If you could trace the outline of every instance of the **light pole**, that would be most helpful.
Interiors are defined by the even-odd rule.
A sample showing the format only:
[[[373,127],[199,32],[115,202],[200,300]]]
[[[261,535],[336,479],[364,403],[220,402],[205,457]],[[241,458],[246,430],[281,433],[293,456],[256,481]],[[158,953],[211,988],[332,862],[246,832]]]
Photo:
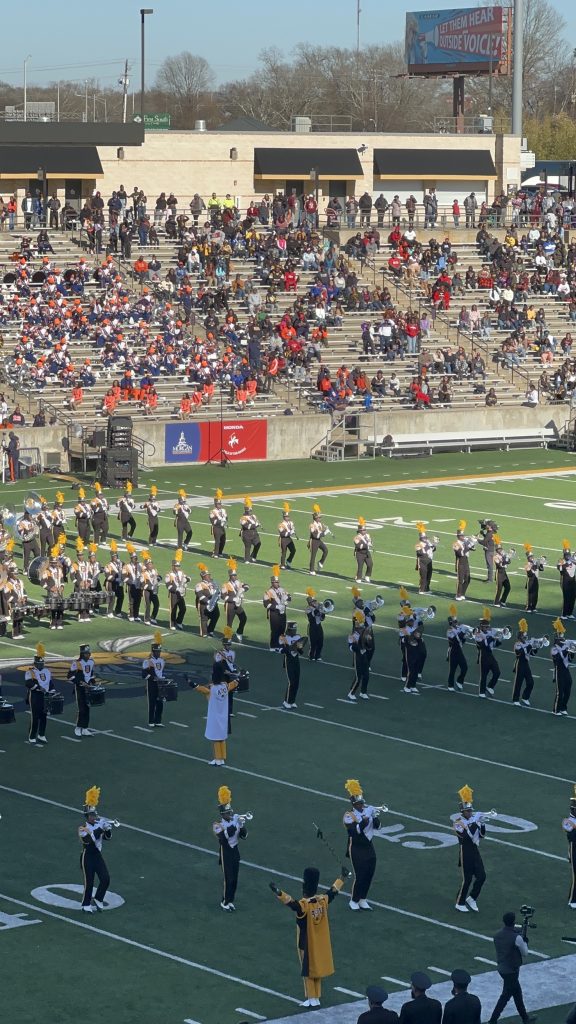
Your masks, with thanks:
[[[31,59],[31,55],[28,55],[25,59],[23,63],[24,74],[23,79],[23,117],[24,121],[27,121],[27,62]]]
[[[154,9],[140,9],[141,21],[141,82],[140,105],[140,112],[141,122],[144,127],[144,106],[145,84],[145,17],[154,13]]]

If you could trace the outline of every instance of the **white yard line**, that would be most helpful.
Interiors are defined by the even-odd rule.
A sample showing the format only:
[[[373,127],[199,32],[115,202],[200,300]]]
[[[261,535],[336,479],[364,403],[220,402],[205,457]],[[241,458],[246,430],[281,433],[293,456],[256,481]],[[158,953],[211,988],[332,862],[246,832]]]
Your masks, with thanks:
[[[365,999],[366,997],[365,993],[360,993],[350,989],[338,986],[334,986],[334,991],[335,991],[361,999]]]
[[[405,981],[389,976],[381,976],[381,979],[399,985],[404,988],[410,988],[410,982]]]

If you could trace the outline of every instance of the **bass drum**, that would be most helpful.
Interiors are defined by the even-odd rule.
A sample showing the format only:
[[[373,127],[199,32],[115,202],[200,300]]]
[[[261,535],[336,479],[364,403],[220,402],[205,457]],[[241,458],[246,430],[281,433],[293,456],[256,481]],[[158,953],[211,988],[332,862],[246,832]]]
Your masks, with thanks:
[[[248,670],[241,670],[238,675],[238,681],[237,692],[240,693],[249,691],[249,680],[250,678]]]
[[[106,690],[104,686],[100,684],[95,684],[88,687],[87,692],[87,701],[90,707],[103,706],[106,700]]]
[[[28,577],[31,583],[38,585],[42,585],[42,578],[49,566],[49,559],[45,556],[38,556],[33,559],[28,568]]]

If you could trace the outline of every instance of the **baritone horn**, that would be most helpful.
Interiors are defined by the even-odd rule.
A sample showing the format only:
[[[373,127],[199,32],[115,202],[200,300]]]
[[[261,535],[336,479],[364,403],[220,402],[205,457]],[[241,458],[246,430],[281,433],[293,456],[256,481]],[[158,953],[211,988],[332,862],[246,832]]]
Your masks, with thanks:
[[[109,819],[102,817],[98,817],[98,825],[105,829],[118,828],[120,827],[120,822],[116,819]]]
[[[421,607],[417,607],[413,609],[414,614],[419,618],[423,619],[432,620],[435,618],[436,610],[436,606],[432,605],[426,608]]]
[[[480,816],[481,821],[493,819],[498,817],[498,813],[494,808],[486,812],[480,812],[479,816]]]
[[[501,628],[496,628],[492,629],[492,633],[497,639],[502,640],[509,640],[512,635],[511,631],[509,627],[505,627]]]
[[[325,614],[330,614],[334,612],[335,606],[334,602],[330,599],[327,599],[322,602],[321,607]]]
[[[244,813],[238,813],[237,815],[242,827],[246,821],[252,821],[254,816],[249,811]]]
[[[532,638],[530,641],[531,646],[536,649],[546,648],[550,646],[550,639],[546,636],[536,638]]]
[[[369,601],[365,602],[365,608],[369,611],[373,611],[380,608],[384,607],[385,603],[384,599],[381,595],[377,595],[375,598]]]

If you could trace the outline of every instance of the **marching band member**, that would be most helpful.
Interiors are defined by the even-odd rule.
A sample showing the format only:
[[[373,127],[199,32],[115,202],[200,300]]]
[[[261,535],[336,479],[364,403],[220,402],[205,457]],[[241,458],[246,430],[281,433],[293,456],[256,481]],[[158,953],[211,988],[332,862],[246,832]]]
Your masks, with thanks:
[[[149,656],[142,662],[142,677],[145,681],[148,706],[148,724],[150,728],[163,727],[162,718],[164,702],[159,695],[159,682],[164,679],[165,660],[162,656],[162,638],[160,632],[155,632]]]
[[[86,497],[85,490],[81,487],[78,491],[78,501],[74,508],[74,512],[76,523],[76,532],[84,544],[88,543],[91,533],[91,527],[92,509]]]
[[[42,586],[46,591],[50,612],[51,621],[50,630],[63,630],[64,614],[64,574],[60,559],[60,547],[57,543],[51,550],[49,564],[44,572],[41,580]]]
[[[469,631],[461,626],[458,621],[455,605],[451,605],[449,610],[447,636],[448,644],[448,651],[447,658],[449,665],[448,687],[452,692],[455,688],[462,690],[468,668],[468,664],[463,649],[466,640],[469,635]],[[458,679],[454,678],[458,669]]]
[[[184,574],[181,568],[183,553],[181,549],[178,549],[172,562],[172,566],[171,571],[166,574],[164,580],[168,590],[170,603],[170,630],[184,630],[183,622],[187,609],[185,600],[187,585],[190,581],[190,577]]]
[[[209,514],[211,533],[214,543],[212,555],[217,558],[223,557],[227,538],[226,534],[228,517],[227,513],[222,504],[223,492],[218,488],[214,497],[214,505]]]
[[[269,647],[271,651],[280,652],[280,636],[285,633],[287,620],[286,604],[291,602],[291,596],[280,585],[280,567],[276,565],[272,567],[271,586],[265,593],[263,597],[263,603],[266,610],[270,626],[270,638]]]
[[[234,625],[234,619],[238,618],[238,624],[236,628],[235,637],[238,642],[242,643],[243,635],[247,619],[243,606],[244,593],[249,589],[248,585],[241,582],[237,574],[237,562],[231,558],[227,563],[229,578],[228,582],[223,585],[221,590],[226,616],[226,626],[232,629]]]
[[[86,791],[84,811],[85,823],[78,828],[78,835],[82,845],[81,864],[84,881],[84,889],[81,909],[86,912],[103,911],[105,906],[104,900],[110,884],[110,876],[102,854],[103,841],[110,841],[112,833],[112,822],[99,818],[97,810],[100,794],[100,788],[92,787]],[[94,878],[98,877],[98,887],[93,897]]]
[[[436,543],[428,539],[424,522],[419,522],[415,525],[419,532],[419,539],[416,545],[416,570],[419,574],[419,594],[429,594],[433,568],[433,556],[437,547]]]
[[[129,560],[123,567],[123,578],[127,593],[129,606],[128,621],[133,622],[141,622],[140,607],[142,598],[143,578],[143,568],[138,559],[138,553],[132,543],[127,542],[126,549],[129,555]]]
[[[373,610],[363,599],[361,593],[358,587],[354,586],[351,589],[353,601],[352,626],[352,630],[354,630],[355,626],[354,612],[359,611],[363,613],[365,624],[372,627],[377,619]]]
[[[124,563],[119,559],[117,542],[113,539],[110,542],[110,549],[111,555],[110,560],[104,568],[105,584],[105,588],[107,596],[107,618],[121,617],[124,598],[124,589],[123,585],[124,577]]]
[[[102,587],[99,578],[103,571],[96,557],[98,549],[97,544],[93,542],[89,544],[88,571],[90,586],[90,594],[97,595],[102,592]],[[99,607],[99,599],[97,596],[94,603],[89,606],[89,615],[94,616]]]
[[[159,608],[159,597],[158,593],[160,581],[160,574],[156,568],[148,551],[143,551],[141,555],[143,568],[142,573],[143,592],[145,609],[144,614],[144,622],[149,625],[151,624],[156,625]]]
[[[406,645],[409,628],[408,624],[412,616],[412,612],[407,591],[402,585],[399,590],[400,602],[400,610],[397,617],[398,629],[398,641],[401,653],[401,679],[404,684],[406,681],[408,672],[406,652]]]
[[[576,785],[574,785],[574,792],[570,802],[569,816],[562,821],[562,827],[565,832],[568,843],[568,858],[571,868],[571,882],[568,905],[572,909],[576,909]]]
[[[232,648],[232,642],[233,632],[231,627],[225,626],[223,630],[222,647],[214,653],[211,679],[212,683],[225,682],[239,678],[239,674],[236,665],[236,655]],[[233,704],[234,692],[230,691],[228,697],[228,704],[229,718],[233,717]],[[231,727],[229,722],[229,732],[231,732]]]
[[[555,634],[554,642],[551,648],[551,654],[554,667],[554,681],[556,685],[556,690],[553,711],[556,716],[566,716],[568,712],[568,702],[571,694],[572,680],[570,669],[570,664],[574,658],[574,654],[564,636],[566,628],[558,617],[553,623]]]
[[[258,531],[260,524],[256,516],[252,510],[252,501],[249,497],[245,497],[243,514],[240,519],[240,531],[239,535],[244,546],[244,558],[245,564],[252,562],[256,562],[258,553],[261,546],[261,541]]]
[[[279,636],[279,645],[283,658],[283,664],[287,679],[287,685],[283,702],[284,709],[289,710],[297,708],[295,701],[298,692],[300,681],[300,657],[308,640],[298,633],[296,621],[287,622],[285,633]]]
[[[28,599],[22,578],[18,574],[18,570],[15,564],[8,567],[8,579],[10,587],[9,600],[9,609],[12,622],[12,639],[19,640],[24,636],[23,629],[23,623]]]
[[[44,664],[45,649],[43,644],[38,643],[36,649],[33,666],[25,672],[25,682],[27,689],[27,704],[29,704],[31,713],[28,742],[34,745],[38,743],[47,744],[46,734],[47,714],[45,699],[46,694],[55,692],[50,670]]]
[[[48,555],[55,542],[54,537],[54,526],[52,516],[45,498],[41,496],[41,508],[36,517],[36,520],[39,531],[40,553],[42,557]]]
[[[340,876],[325,893],[318,894],[319,870],[314,867],[308,867],[303,872],[302,899],[295,900],[273,882],[269,883],[269,887],[283,904],[296,913],[297,927],[297,946],[304,986],[305,1000],[301,1005],[305,1007],[320,1007],[321,985],[322,979],[334,974],[334,968],[328,918],[328,907],[343,885],[350,872],[344,867]]]
[[[498,526],[492,519],[484,519],[479,521],[480,529],[477,538],[477,542],[484,550],[484,554],[487,571],[487,578],[484,582],[493,582],[494,576],[494,569],[496,537]]]
[[[60,543],[60,536],[64,536],[64,544],[66,543],[65,530],[66,520],[66,516],[63,508],[65,499],[63,492],[57,491],[51,515],[53,527],[53,533],[56,540]]]
[[[453,549],[455,557],[455,568],[457,579],[457,584],[456,601],[465,600],[466,594],[471,579],[468,553],[475,548],[475,541],[465,536],[464,532],[467,524],[465,520],[460,520],[456,534],[456,540],[453,545]]]
[[[213,831],[218,840],[219,846],[219,862],[223,876],[223,893],[220,905],[224,911],[231,912],[236,910],[234,903],[238,881],[240,861],[240,855],[238,846],[239,840],[247,839],[246,816],[240,816],[233,811],[231,804],[232,795],[229,787],[223,786],[218,789],[218,809],[221,819],[213,824]]]
[[[354,629],[348,637],[348,646],[353,655],[354,679],[346,698],[352,702],[356,702],[358,691],[361,698],[368,701],[369,697],[367,691],[369,686],[371,655],[374,641],[371,625],[367,625],[365,613],[359,609],[354,613]]]
[[[504,551],[500,538],[498,534],[494,534],[495,549],[494,558],[494,563],[496,570],[496,578],[497,586],[494,603],[496,607],[506,607],[507,602],[511,587],[510,581],[508,576],[507,569],[511,562],[511,555]]]
[[[218,604],[218,598],[220,594],[220,588],[215,584],[209,571],[204,563],[197,563],[201,578],[199,583],[195,587],[195,604],[199,619],[199,629],[201,637],[210,637],[214,635],[215,628],[220,616],[220,612]]]
[[[132,485],[129,480],[125,485],[123,496],[117,502],[118,512],[118,516],[121,526],[121,535],[123,540],[133,537],[136,527],[136,522],[133,514],[135,509],[135,502],[132,496]]]
[[[519,628],[514,648],[515,661],[513,673],[513,687],[512,700],[515,706],[525,705],[530,708],[530,698],[534,685],[534,681],[529,661],[530,657],[534,655],[537,648],[532,646],[532,642],[528,637],[528,625],[527,620],[523,618],[518,623]],[[525,688],[522,693],[522,684]]]
[[[479,628],[475,631],[474,636],[478,652],[478,659],[480,668],[479,697],[486,698],[486,692],[493,697],[496,685],[501,674],[500,667],[493,653],[495,647],[501,646],[501,640],[490,626],[491,614],[489,608],[484,608],[482,617],[479,621]],[[490,676],[490,685],[487,684]]]
[[[462,883],[457,898],[455,909],[462,912],[468,912],[469,908],[474,911],[478,912],[477,900],[486,879],[486,874],[480,852],[480,840],[485,836],[486,828],[483,815],[473,810],[473,790],[465,784],[458,792],[460,799],[460,814],[454,821],[453,825],[459,841],[459,866],[462,872]]]
[[[317,599],[316,592],[311,588],[307,588],[306,592],[307,598],[307,606],[306,613],[308,621],[308,637],[310,646],[309,653],[309,660],[314,661],[322,661],[322,652],[324,641],[324,633],[322,624],[326,616],[323,608]]]
[[[35,520],[29,510],[25,509],[23,515],[18,521],[16,529],[22,542],[23,554],[23,566],[25,573],[28,569],[30,562],[40,554],[40,548],[38,543],[39,529]]]
[[[90,706],[88,698],[88,690],[95,682],[95,663],[91,656],[91,650],[89,644],[80,644],[79,657],[71,662],[67,678],[74,684],[77,707],[77,719],[74,731],[76,736],[91,736],[93,732],[89,729],[90,717]]]
[[[156,485],[152,485],[150,488],[149,496],[146,502],[144,502],[139,508],[146,511],[148,524],[148,545],[154,547],[157,543],[159,528],[159,522],[160,506],[157,500],[158,489]]]
[[[294,542],[296,535],[296,529],[294,524],[290,517],[290,506],[286,501],[283,505],[283,513],[282,520],[278,527],[279,536],[278,541],[280,549],[280,569],[290,568],[296,552],[296,548]]]
[[[208,763],[213,766],[222,766],[226,763],[227,751],[227,738],[229,734],[229,695],[238,685],[237,679],[212,681],[207,685],[199,685],[193,682],[191,684],[192,688],[207,697],[208,706],[204,737],[213,743],[213,759]]]
[[[524,546],[527,560],[525,568],[527,578],[526,585],[527,594],[526,605],[526,611],[533,613],[537,608],[539,592],[539,574],[544,568],[542,559],[537,560],[533,554],[531,545],[527,542]]]
[[[85,559],[84,541],[78,536],[76,542],[77,560],[72,564],[71,575],[74,585],[74,593],[78,595],[78,622],[83,622],[90,621],[89,608],[90,575],[88,564]]]
[[[363,517],[359,517],[358,522],[358,531],[353,540],[354,546],[354,552],[357,566],[356,579],[356,583],[363,581],[370,582],[373,569],[372,546],[371,538],[366,529],[366,522]]]
[[[328,555],[328,549],[324,542],[324,538],[330,534],[330,530],[321,522],[321,510],[319,504],[314,504],[312,519],[309,529],[309,535],[308,548],[310,552],[310,556],[309,571],[311,575],[316,575],[316,557],[319,550],[321,555],[318,565],[318,569],[322,570]]]
[[[178,496],[177,501],[173,508],[174,518],[174,526],[177,532],[177,549],[188,550],[189,545],[192,538],[193,531],[189,521],[191,513],[191,509],[186,500],[187,496],[186,491],[181,488],[178,492]]]
[[[406,693],[418,695],[417,681],[421,678],[422,673],[427,656],[427,651],[422,633],[422,622],[418,619],[413,620],[411,616],[406,623],[407,633],[405,646],[406,650],[407,675],[405,685],[403,689]]]
[[[576,601],[576,564],[574,558],[571,553],[569,540],[562,540],[563,548],[562,555],[557,563],[557,567],[560,574],[560,580],[562,593],[563,603],[561,618],[574,618],[574,608]]]
[[[95,497],[91,500],[90,504],[92,512],[92,528],[94,537],[95,544],[106,543],[109,530],[109,503],[102,493],[102,485],[97,481],[94,485]]]
[[[350,797],[351,807],[343,815],[343,823],[348,835],[347,856],[351,860],[354,876],[352,895],[349,904],[351,910],[371,910],[367,898],[376,867],[376,854],[372,840],[374,832],[381,827],[377,809],[366,803],[358,780],[348,779],[344,786]]]
[[[9,569],[3,563],[0,569],[0,637],[6,636],[7,630],[7,624],[11,619],[11,614],[10,601],[12,589],[11,574]]]

